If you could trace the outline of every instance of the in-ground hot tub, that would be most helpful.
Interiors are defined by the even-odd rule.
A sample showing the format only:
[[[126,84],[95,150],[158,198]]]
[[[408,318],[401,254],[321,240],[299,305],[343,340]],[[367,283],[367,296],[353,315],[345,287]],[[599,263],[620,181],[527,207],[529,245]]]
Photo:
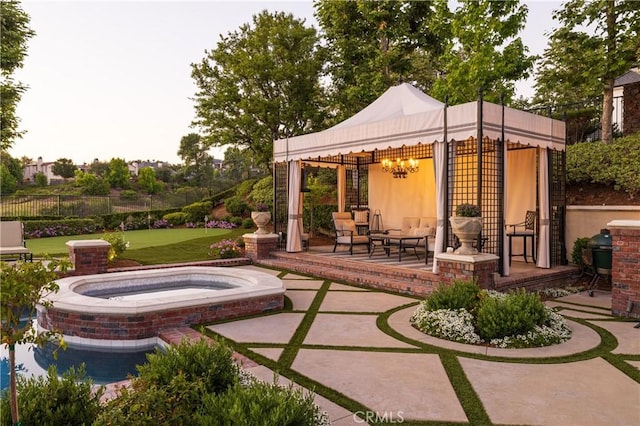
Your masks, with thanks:
[[[215,267],[177,267],[173,268],[158,269],[69,277],[58,280],[59,291],[46,297],[53,305],[47,308],[38,306],[38,326],[47,330],[56,330],[62,333],[66,341],[90,346],[115,347],[149,346],[154,343],[160,330],[203,323],[283,309],[285,287],[282,280],[266,273],[247,269]]]

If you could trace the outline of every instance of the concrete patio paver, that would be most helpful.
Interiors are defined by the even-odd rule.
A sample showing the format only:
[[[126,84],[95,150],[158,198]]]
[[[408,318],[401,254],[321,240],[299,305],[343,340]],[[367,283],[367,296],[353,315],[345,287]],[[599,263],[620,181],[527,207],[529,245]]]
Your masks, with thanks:
[[[398,306],[409,303],[415,302],[418,300],[410,298],[378,292],[367,291],[365,292],[328,291],[320,307],[320,312],[384,312]]]
[[[312,280],[308,279],[304,280],[296,279],[283,279],[286,289],[307,290],[318,290],[322,287],[323,281],[321,280]]]
[[[361,424],[366,416],[437,422],[469,422],[438,355],[433,353],[413,353],[405,350],[419,347],[396,339],[379,329],[376,323],[381,313],[419,300],[332,282],[290,368],[310,379],[342,394],[366,407],[364,413],[352,413],[319,396],[315,399],[321,407],[332,407],[327,410],[334,425]],[[585,325],[569,320],[574,335],[568,342],[543,348],[503,349],[461,344],[431,337],[413,328],[408,321],[416,306],[411,306],[389,315],[387,323],[395,332],[414,341],[463,352],[456,356],[492,422],[496,424],[549,425],[640,425],[640,383],[601,358],[561,363],[540,363],[541,358],[555,358],[586,352],[599,346],[601,339],[597,332]],[[214,325],[209,328],[239,343],[274,344],[274,347],[249,348],[275,362],[284,349],[277,345],[288,344],[304,317],[304,312],[284,313]],[[607,295],[598,291],[593,299],[585,294],[572,295],[552,303],[563,307],[566,315],[582,318],[613,333],[620,343],[613,353],[627,355],[640,354],[639,329],[633,329],[635,323],[614,321],[607,304]],[[307,310],[325,280],[286,280],[294,309]],[[249,364],[252,371],[261,371],[270,382],[273,378],[272,371]],[[500,357],[500,360],[470,358],[463,353]],[[640,367],[640,361],[624,360],[636,368]],[[316,348],[307,345],[336,346],[336,349]],[[510,357],[522,358],[516,363],[504,360]]]
[[[386,353],[382,352],[301,349],[292,366],[293,369],[361,403],[380,416],[395,417],[404,419],[465,422],[467,419],[438,356],[431,354]]]
[[[618,346],[611,352],[617,354],[623,354],[640,355],[640,328],[634,328],[637,322],[600,321],[588,321],[591,323],[605,329],[613,334],[618,341]]]
[[[242,320],[207,326],[208,329],[237,342],[266,343],[288,343],[305,315],[300,313],[280,313],[272,315]]]
[[[287,290],[285,295],[291,299],[293,306],[293,310],[297,310],[304,311],[308,310],[311,304],[316,296],[316,292],[307,290]]]
[[[577,362],[558,364],[522,364],[502,363],[466,358],[459,358],[469,380],[479,396],[492,422],[502,424],[583,426],[640,425],[640,385],[608,363],[600,358]]]
[[[376,325],[377,315],[322,314],[318,313],[303,343],[309,345],[329,345],[382,348],[386,347],[403,348],[414,348],[416,347],[393,338],[382,332]]]

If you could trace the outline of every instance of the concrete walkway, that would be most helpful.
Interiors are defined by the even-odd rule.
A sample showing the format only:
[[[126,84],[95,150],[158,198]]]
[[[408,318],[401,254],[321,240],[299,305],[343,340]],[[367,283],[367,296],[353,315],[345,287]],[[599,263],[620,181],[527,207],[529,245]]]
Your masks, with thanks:
[[[621,322],[610,316],[610,293],[597,291],[595,297],[579,294],[548,301],[570,319],[573,336],[567,343],[539,349],[497,349],[458,344],[427,336],[411,327],[408,320],[415,307],[405,305],[417,303],[415,299],[292,274],[283,277],[288,289],[286,295],[293,303],[293,311],[209,326],[210,330],[247,347],[260,356],[278,363],[292,338],[302,343],[291,364],[279,367],[310,379],[310,383],[336,391],[365,408],[353,412],[318,395],[316,402],[326,410],[334,425],[361,424],[383,420],[398,422],[416,421],[534,425],[640,425],[640,388],[637,371],[640,366],[640,329],[634,328],[635,322]],[[486,412],[485,422],[464,407],[471,389]],[[266,367],[247,361],[244,368],[265,380],[272,381],[275,373]],[[590,325],[602,328],[615,338],[602,356],[600,336]],[[461,368],[468,382],[464,384],[451,382],[447,373],[452,368]],[[277,275],[280,271],[249,266],[244,268],[254,268]],[[313,322],[302,322],[309,315]],[[289,383],[285,378],[280,377],[280,383]]]

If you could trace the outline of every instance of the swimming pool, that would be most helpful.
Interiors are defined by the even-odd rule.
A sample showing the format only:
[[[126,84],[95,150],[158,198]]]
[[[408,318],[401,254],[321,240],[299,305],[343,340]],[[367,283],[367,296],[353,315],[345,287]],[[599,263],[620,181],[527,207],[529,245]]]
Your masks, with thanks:
[[[285,287],[281,279],[264,272],[241,268],[195,267],[177,267],[69,277],[58,280],[59,291],[46,297],[53,305],[47,308],[38,306],[38,324],[46,330],[59,329],[67,342],[92,347],[126,348],[150,346],[156,343],[156,338],[161,330],[194,325],[283,309]]]

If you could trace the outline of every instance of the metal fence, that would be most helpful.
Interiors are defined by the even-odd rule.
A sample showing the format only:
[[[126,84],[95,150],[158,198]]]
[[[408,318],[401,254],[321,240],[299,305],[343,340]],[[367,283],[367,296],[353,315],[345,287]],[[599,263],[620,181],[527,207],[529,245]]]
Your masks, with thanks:
[[[208,194],[196,190],[182,193],[128,197],[108,196],[44,195],[22,195],[2,196],[0,203],[0,217],[36,217],[40,216],[77,217],[82,217],[131,212],[158,210],[174,208],[179,208],[200,200]]]

